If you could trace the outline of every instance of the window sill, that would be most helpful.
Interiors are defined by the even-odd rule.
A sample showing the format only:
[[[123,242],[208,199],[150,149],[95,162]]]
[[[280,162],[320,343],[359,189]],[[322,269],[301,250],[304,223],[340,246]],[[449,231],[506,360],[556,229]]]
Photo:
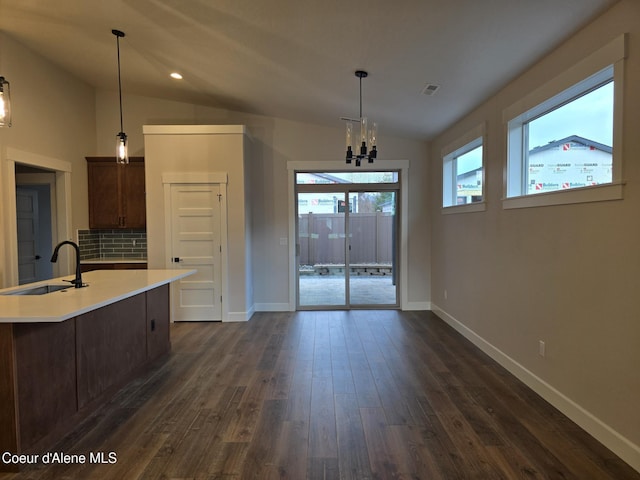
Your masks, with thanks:
[[[624,183],[613,183],[609,184],[579,188],[562,191],[557,191],[530,195],[513,197],[503,199],[503,209],[511,209],[537,207],[560,205],[617,200],[623,199],[623,189]]]
[[[484,211],[486,210],[486,204],[483,200],[482,202],[476,202],[471,204],[459,205],[450,206],[441,208],[441,214],[451,214],[468,213]]]

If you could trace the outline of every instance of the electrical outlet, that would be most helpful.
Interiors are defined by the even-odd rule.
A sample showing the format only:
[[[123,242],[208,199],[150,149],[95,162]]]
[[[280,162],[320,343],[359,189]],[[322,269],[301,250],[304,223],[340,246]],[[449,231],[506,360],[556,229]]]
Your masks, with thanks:
[[[544,341],[540,339],[539,344],[539,354],[541,357],[545,357],[546,351],[546,346]]]

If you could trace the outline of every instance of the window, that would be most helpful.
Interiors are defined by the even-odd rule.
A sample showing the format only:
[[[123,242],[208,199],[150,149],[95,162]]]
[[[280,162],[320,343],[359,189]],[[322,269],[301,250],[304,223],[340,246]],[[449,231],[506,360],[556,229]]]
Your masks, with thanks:
[[[507,124],[507,164],[505,208],[560,204],[621,198],[621,156],[616,145],[619,141],[621,102],[616,100],[621,97],[622,63],[625,42],[624,36],[615,40],[504,111]]]
[[[442,150],[443,160],[443,208],[463,206],[467,207],[453,209],[449,211],[460,211],[477,210],[478,208],[468,207],[472,204],[480,204],[484,198],[484,166],[483,145],[484,125],[480,125]]]

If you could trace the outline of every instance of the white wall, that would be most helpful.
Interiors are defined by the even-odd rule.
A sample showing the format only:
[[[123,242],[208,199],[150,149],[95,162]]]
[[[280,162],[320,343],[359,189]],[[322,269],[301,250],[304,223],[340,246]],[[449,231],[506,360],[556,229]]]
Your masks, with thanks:
[[[7,274],[10,251],[7,247],[12,228],[9,224],[6,208],[10,203],[10,176],[7,150],[24,152],[27,156],[34,155],[71,163],[71,206],[72,210],[71,227],[73,231],[79,228],[86,228],[88,220],[87,183],[86,163],[84,156],[95,150],[96,139],[94,90],[90,87],[6,35],[0,32],[0,72],[11,84],[13,127],[0,129],[0,201],[4,208],[0,208],[0,282],[0,286],[9,286],[11,280]]]
[[[227,235],[226,250],[228,271],[223,273],[226,284],[225,301],[223,308],[223,320],[248,320],[253,312],[250,225],[247,218],[250,208],[246,205],[245,158],[245,135],[238,133],[220,133],[212,134],[176,133],[175,128],[167,127],[172,133],[145,135],[145,173],[146,189],[148,262],[149,268],[168,268],[167,260],[170,256],[170,239],[165,236],[166,213],[169,206],[165,204],[163,174],[206,173],[224,173],[229,181],[226,185],[226,226]]]
[[[640,320],[640,267],[640,162],[640,107],[640,1],[622,0],[436,139],[431,145],[430,203],[432,208],[432,302],[441,315],[631,464],[640,470]],[[624,200],[508,210],[502,208],[504,170],[506,163],[506,128],[503,123],[502,110],[625,31],[630,33],[626,63],[623,140]],[[486,212],[441,215],[442,172],[439,151],[474,126],[487,121]],[[546,357],[538,355],[539,339],[546,342]]]
[[[255,303],[279,308],[289,304],[288,246],[280,245],[280,238],[288,237],[289,220],[288,209],[287,161],[335,161],[343,158],[344,133],[342,123],[333,128],[268,117],[247,114],[165,100],[137,96],[123,95],[125,132],[130,136],[130,155],[143,155],[142,125],[175,124],[242,124],[247,126],[253,140],[246,170],[251,186],[248,204],[252,210],[251,236],[253,248],[253,298]],[[409,226],[408,248],[410,261],[407,290],[411,308],[429,308],[429,244],[427,206],[427,147],[425,142],[388,136],[381,132],[380,159],[405,159],[410,161],[410,196],[408,208]],[[115,133],[118,129],[118,101],[116,92],[98,91],[96,97],[97,124],[98,128],[97,155],[113,155]]]

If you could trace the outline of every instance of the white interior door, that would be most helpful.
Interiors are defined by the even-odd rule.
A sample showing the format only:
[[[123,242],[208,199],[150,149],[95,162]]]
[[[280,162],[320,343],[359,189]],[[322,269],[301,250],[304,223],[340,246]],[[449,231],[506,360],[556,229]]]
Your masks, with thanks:
[[[35,282],[39,279],[38,270],[38,264],[42,261],[39,254],[38,243],[39,236],[38,233],[39,222],[38,215],[38,191],[19,187],[16,190],[16,203],[18,250],[18,268],[19,284],[23,284]]]
[[[175,321],[218,321],[222,320],[221,261],[221,199],[220,186],[216,184],[201,184],[181,185],[171,184],[171,264],[175,268],[197,269],[197,273],[172,284],[172,291]]]

